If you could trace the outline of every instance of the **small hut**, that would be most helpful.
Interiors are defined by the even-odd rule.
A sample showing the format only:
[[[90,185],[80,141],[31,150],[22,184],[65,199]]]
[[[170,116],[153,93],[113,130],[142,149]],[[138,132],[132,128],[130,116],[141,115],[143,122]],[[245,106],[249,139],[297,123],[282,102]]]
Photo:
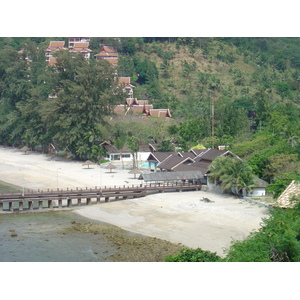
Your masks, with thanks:
[[[27,146],[25,146],[20,149],[20,150],[24,152],[25,156],[26,154],[26,153],[31,149]]]
[[[88,168],[88,170],[90,165],[95,165],[95,163],[89,160],[88,160],[86,161],[82,164],[82,166],[86,166],[87,164]]]
[[[136,174],[140,174],[143,172],[138,169],[133,169],[128,172],[130,174],[134,174],[134,178],[136,178]]]
[[[111,163],[109,164],[105,167],[105,169],[109,169],[111,173],[112,169],[116,169],[116,166]]]

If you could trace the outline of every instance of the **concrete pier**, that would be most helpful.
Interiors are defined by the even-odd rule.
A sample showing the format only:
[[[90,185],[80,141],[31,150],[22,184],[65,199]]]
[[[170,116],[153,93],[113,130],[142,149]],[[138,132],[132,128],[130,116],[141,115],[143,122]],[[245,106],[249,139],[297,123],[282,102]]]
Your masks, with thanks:
[[[24,195],[22,193],[0,194],[0,211],[4,211],[4,203],[8,202],[8,209],[11,213],[15,210],[22,210],[27,209],[27,202],[28,204],[28,210],[32,210],[36,209],[40,210],[45,209],[53,209],[54,207],[63,208],[63,204],[70,208],[74,205],[78,207],[84,203],[87,205],[100,204],[102,196],[105,202],[110,202],[112,198],[115,201],[146,196],[148,192],[151,193],[163,193],[167,191],[172,192],[179,192],[191,190],[201,190],[203,186],[193,183],[189,184],[171,183],[163,184],[156,184],[118,187],[105,187],[100,190],[95,187],[95,189],[78,189],[74,190],[70,189],[53,191],[54,190],[40,191],[33,191],[29,192]],[[45,203],[44,208],[43,203]]]

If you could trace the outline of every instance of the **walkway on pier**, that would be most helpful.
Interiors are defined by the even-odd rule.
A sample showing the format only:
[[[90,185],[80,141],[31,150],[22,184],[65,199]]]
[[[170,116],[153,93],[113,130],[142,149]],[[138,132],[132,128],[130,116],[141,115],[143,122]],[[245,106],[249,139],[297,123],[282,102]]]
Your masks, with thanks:
[[[54,190],[40,191],[32,191],[24,193],[20,193],[0,194],[0,211],[16,211],[40,209],[50,209],[76,206],[98,204],[103,200],[108,203],[111,199],[116,200],[124,200],[130,198],[134,198],[143,197],[151,193],[161,193],[166,191],[171,192],[176,192],[197,190],[201,190],[202,186],[201,182],[181,183],[154,183],[142,185],[104,187],[100,187],[81,189]]]

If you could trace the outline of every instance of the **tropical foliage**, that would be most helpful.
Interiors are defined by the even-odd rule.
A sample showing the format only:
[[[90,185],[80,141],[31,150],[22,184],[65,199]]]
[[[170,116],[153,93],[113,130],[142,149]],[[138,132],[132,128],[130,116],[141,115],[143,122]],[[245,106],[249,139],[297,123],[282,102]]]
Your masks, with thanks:
[[[209,167],[209,181],[215,181],[221,186],[224,191],[228,192],[232,192],[238,195],[242,195],[243,191],[250,192],[254,185],[254,178],[251,167],[245,162],[235,157],[227,156],[219,156],[213,161]]]

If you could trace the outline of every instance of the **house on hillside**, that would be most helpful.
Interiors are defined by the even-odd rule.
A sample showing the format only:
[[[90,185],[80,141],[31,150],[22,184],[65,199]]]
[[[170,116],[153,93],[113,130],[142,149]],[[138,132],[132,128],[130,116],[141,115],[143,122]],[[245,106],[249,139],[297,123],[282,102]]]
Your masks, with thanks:
[[[90,58],[90,54],[92,51],[93,50],[89,49],[89,42],[75,42],[77,43],[73,43],[73,45],[71,49],[68,51],[71,53],[80,53],[85,57],[83,58],[88,59]]]
[[[172,118],[171,114],[169,109],[149,109],[147,113],[147,117],[151,117],[166,118]]]
[[[127,93],[128,97],[131,98],[133,97],[133,89],[135,86],[130,83],[131,79],[130,77],[118,77],[118,84],[122,89],[123,91]]]
[[[49,65],[54,65],[56,62],[56,58],[52,55],[57,51],[62,50],[66,51],[68,50],[65,46],[65,41],[50,41],[50,43],[48,47],[45,50],[46,61],[47,61]]]
[[[53,55],[56,51],[61,50],[69,51],[71,53],[82,53],[83,57],[87,59],[91,58],[90,57],[90,53],[93,51],[89,48],[89,43],[86,38],[69,38],[69,45],[70,49],[68,49],[65,45],[65,41],[50,41],[49,45],[45,50],[46,61],[48,62],[48,65],[53,66],[56,64],[56,59]]]
[[[73,48],[76,43],[88,43],[90,42],[90,38],[88,37],[69,37],[68,40],[68,46],[69,48]]]
[[[114,66],[117,66],[118,64],[118,59],[119,55],[117,51],[112,47],[106,46],[102,46],[102,47],[99,53],[93,56],[97,60],[101,59],[105,59]]]

